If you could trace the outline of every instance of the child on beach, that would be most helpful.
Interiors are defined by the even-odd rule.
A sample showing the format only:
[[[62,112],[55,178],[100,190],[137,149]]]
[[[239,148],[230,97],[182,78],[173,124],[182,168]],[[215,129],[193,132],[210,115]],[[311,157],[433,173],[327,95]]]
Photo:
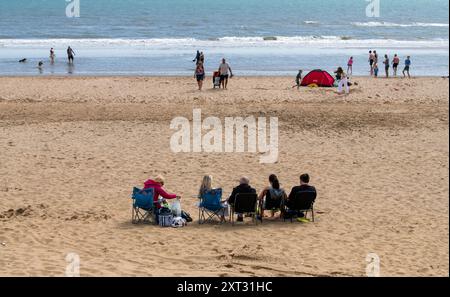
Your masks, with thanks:
[[[378,68],[378,64],[376,63],[373,64],[373,69],[374,77],[376,78],[378,77],[378,73],[379,69]]]
[[[347,67],[348,65],[347,70],[347,72],[350,76],[352,73],[353,57],[349,57],[351,58],[348,60]]]
[[[397,75],[397,71],[400,60],[397,54],[395,54],[392,62],[393,70],[393,74],[395,78]]]
[[[341,94],[342,92],[342,88],[345,87],[345,93],[348,94],[349,94],[349,87],[346,73],[343,71],[342,67],[338,67],[338,69],[333,73],[335,73],[337,78],[338,78],[338,94]]]
[[[303,70],[299,70],[299,71],[296,77],[296,85],[292,87],[295,87],[296,86],[298,90],[300,87],[300,86],[302,78],[302,74]]]
[[[408,78],[410,78],[410,71],[409,73],[411,63],[410,56],[407,56],[407,59],[405,61],[405,66],[402,73],[403,73],[403,76],[406,77],[405,72],[406,71],[408,75]]]

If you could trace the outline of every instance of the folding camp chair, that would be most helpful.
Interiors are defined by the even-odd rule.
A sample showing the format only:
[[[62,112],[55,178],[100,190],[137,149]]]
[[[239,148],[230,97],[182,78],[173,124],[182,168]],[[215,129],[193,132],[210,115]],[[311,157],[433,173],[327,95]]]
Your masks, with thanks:
[[[309,211],[311,211],[312,215],[312,220],[314,223],[314,209],[313,207],[316,196],[316,192],[314,191],[299,191],[301,192],[297,192],[293,199],[289,202],[289,206],[284,206],[288,208],[289,209],[284,212],[290,214],[290,219],[292,223],[293,217],[292,213],[299,212],[303,212],[304,214],[304,218],[306,218]],[[287,216],[283,216],[285,222]]]
[[[132,223],[136,224],[140,222],[151,223],[155,223],[156,221],[155,214],[156,216],[156,207],[153,200],[154,196],[154,189],[152,188],[142,190],[134,186],[133,192],[131,197],[133,201],[132,206]]]
[[[258,212],[257,207],[258,201],[257,197],[258,198],[256,193],[240,193],[235,196],[235,200],[233,205],[232,206],[231,214],[230,215],[230,220],[234,226],[235,220],[235,213],[246,214],[252,216],[252,219],[255,224],[257,224],[257,219],[256,217]]]
[[[205,193],[200,197],[199,212],[199,225],[208,222],[213,222],[217,218],[222,224],[223,220],[223,216],[228,206],[224,206],[221,202],[222,194],[222,188],[213,189]]]
[[[272,207],[266,208],[267,203],[268,202],[266,201],[271,199],[271,192],[267,190],[264,200],[264,197],[258,201],[258,206],[257,211],[259,218],[260,221],[263,222],[263,210],[266,211],[266,210],[275,211],[280,211],[281,213],[281,218],[284,214],[285,194],[281,199],[278,207]]]

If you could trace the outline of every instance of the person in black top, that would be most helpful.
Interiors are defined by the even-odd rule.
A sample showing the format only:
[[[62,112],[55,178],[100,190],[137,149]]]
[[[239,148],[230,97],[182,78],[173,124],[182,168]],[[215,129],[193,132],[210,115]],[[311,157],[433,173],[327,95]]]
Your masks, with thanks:
[[[229,198],[228,199],[228,204],[233,205],[237,194],[246,193],[256,193],[256,190],[249,185],[249,179],[246,177],[241,177],[239,182],[241,183],[236,187],[233,190]],[[242,214],[238,214],[238,218],[237,221],[243,221],[243,217]]]
[[[294,199],[297,193],[305,191],[310,191],[315,192],[315,197],[317,194],[316,190],[314,186],[309,185],[310,178],[308,174],[306,173],[301,175],[300,176],[300,184],[299,186],[295,186],[292,188],[287,200],[286,205],[289,209],[290,202],[293,198]],[[299,216],[302,217],[304,216],[303,213],[300,213]]]

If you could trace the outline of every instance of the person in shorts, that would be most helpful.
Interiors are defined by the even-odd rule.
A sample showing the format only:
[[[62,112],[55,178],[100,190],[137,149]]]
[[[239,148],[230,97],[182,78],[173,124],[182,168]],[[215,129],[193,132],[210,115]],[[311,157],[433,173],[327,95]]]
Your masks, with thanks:
[[[407,56],[407,59],[405,61],[405,66],[403,70],[403,76],[406,77],[405,72],[407,72],[408,76],[409,79],[410,77],[410,72],[409,72],[411,64],[410,56]]]
[[[395,54],[393,60],[392,59],[393,73],[394,77],[398,76],[397,75],[397,71],[400,60],[397,54]]]
[[[205,72],[204,67],[202,62],[198,62],[196,66],[195,73],[194,72],[194,77],[196,78],[198,86],[198,88],[201,92],[202,89],[203,81],[205,77]]]
[[[222,59],[222,62],[219,67],[218,72],[219,70],[221,84],[223,89],[225,89],[227,88],[228,80],[229,76],[231,79],[233,76],[232,71],[228,63],[227,64],[225,59]]]
[[[67,51],[68,61],[70,65],[72,62],[72,65],[74,61],[74,57],[75,53],[71,47],[70,46],[67,49]]]

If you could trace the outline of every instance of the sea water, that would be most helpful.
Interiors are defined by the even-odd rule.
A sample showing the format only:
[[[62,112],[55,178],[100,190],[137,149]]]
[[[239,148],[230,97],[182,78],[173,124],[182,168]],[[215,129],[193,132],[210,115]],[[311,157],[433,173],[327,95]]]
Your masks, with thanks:
[[[209,0],[167,0],[161,1],[141,0],[50,0],[0,0],[0,75],[193,75],[195,51],[200,49],[205,55],[205,66],[208,73],[217,69],[221,58],[226,57],[235,75],[295,75],[298,69],[308,70],[320,68],[332,71],[339,66],[345,67],[349,56],[354,56],[354,75],[367,75],[369,71],[367,59],[369,49],[376,50],[380,56],[398,54],[403,62],[407,54],[411,56],[412,64],[411,71],[413,75],[448,75],[449,27],[448,0],[317,0],[313,1],[297,0],[229,0],[225,1]],[[66,7],[75,1],[79,1],[79,17],[67,17]],[[76,53],[74,65],[68,65],[65,50],[70,45]],[[49,50],[52,46],[56,50],[56,61],[54,65],[49,64]],[[380,4],[373,14],[367,14],[367,5]],[[39,60],[44,61],[44,67],[41,71],[36,67]],[[17,63],[21,58],[27,58],[27,63]]]

